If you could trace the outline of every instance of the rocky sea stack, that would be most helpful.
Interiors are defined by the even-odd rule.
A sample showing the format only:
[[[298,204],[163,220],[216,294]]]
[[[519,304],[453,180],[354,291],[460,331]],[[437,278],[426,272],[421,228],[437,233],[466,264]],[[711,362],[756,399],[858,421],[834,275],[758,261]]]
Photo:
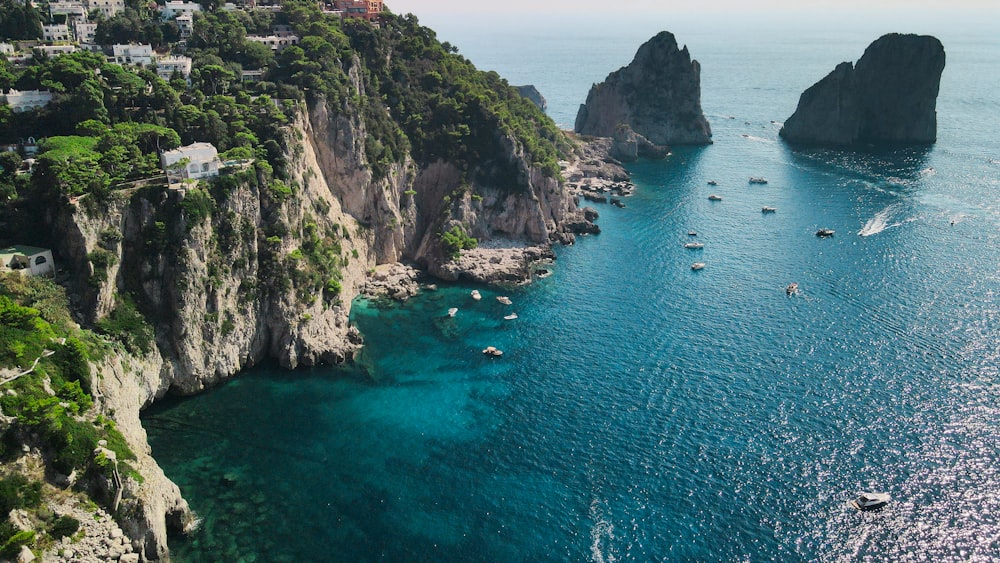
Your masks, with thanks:
[[[606,137],[623,136],[619,125],[628,125],[640,138],[638,143],[643,144],[645,140],[654,145],[698,145],[711,143],[711,128],[702,111],[700,99],[700,64],[692,60],[686,46],[681,49],[672,33],[664,31],[658,34],[640,47],[630,64],[610,74],[603,83],[593,86],[578,113],[575,124],[575,131],[581,134]]]
[[[790,143],[847,146],[866,144],[928,144],[936,141],[936,101],[945,60],[945,52],[939,40],[931,36],[888,34],[873,42],[854,67],[850,62],[841,63],[828,75],[803,93],[794,114],[786,120],[780,135]]]

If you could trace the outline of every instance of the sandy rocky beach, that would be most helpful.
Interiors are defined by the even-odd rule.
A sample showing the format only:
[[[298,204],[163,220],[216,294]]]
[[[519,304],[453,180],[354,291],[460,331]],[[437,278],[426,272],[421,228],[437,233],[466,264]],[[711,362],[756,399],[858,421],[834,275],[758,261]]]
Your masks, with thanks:
[[[550,245],[534,245],[511,239],[492,239],[480,242],[478,248],[462,251],[460,258],[441,266],[452,279],[486,284],[509,285],[523,285],[548,272],[546,266],[556,258]],[[572,161],[562,161],[560,165],[566,188],[576,197],[588,220],[597,219],[597,211],[585,205],[586,202],[609,204],[625,208],[624,199],[632,194],[635,188],[628,172],[621,163],[609,156],[612,138],[595,138],[581,143],[580,157]],[[400,263],[380,265],[369,274],[362,294],[369,298],[390,298],[404,301],[425,289],[436,289],[434,282],[414,265]]]

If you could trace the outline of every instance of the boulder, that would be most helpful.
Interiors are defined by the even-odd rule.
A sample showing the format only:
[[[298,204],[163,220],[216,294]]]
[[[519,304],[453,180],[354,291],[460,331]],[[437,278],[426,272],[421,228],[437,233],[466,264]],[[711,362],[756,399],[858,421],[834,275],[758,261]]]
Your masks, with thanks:
[[[700,99],[700,64],[692,60],[686,47],[679,48],[674,35],[664,30],[641,46],[630,64],[608,75],[604,82],[593,86],[588,95],[586,103],[581,106],[576,119],[575,131],[581,134],[603,137],[613,137],[619,125],[626,125],[650,144],[658,146],[679,145],[699,145],[711,143],[711,128],[702,111]]]
[[[794,114],[786,120],[779,134],[790,143],[834,146],[928,144],[936,141],[936,101],[945,60],[945,52],[939,40],[930,36],[887,34],[870,45],[856,65],[846,62],[840,64],[828,75],[803,93]]]
[[[543,111],[547,110],[547,102],[543,95],[540,93],[534,85],[526,85],[524,86],[515,86],[515,87],[521,95],[533,103]]]

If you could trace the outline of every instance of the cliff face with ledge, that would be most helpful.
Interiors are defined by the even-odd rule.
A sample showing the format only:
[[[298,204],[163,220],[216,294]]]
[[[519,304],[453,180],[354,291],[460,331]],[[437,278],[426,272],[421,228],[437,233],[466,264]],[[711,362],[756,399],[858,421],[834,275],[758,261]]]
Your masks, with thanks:
[[[700,64],[692,60],[686,46],[680,49],[673,34],[663,31],[641,46],[630,64],[610,74],[603,83],[594,85],[589,92],[586,103],[581,106],[576,119],[575,131],[580,134],[612,138],[621,125],[627,125],[639,136],[652,145],[699,145],[711,143],[711,128],[702,111],[700,96]]]
[[[867,144],[928,144],[936,141],[936,103],[941,75],[945,65],[945,52],[939,40],[930,36],[888,34],[870,44],[856,66],[847,61],[802,94],[795,113],[787,119],[780,133],[790,143],[844,146]]]
[[[467,276],[484,282],[507,280],[508,272],[499,268],[495,278],[473,265],[453,261],[442,248],[439,233],[457,224],[479,240],[500,239],[546,250],[552,241],[572,242],[572,227],[589,222],[560,182],[532,164],[523,147],[508,133],[496,130],[508,162],[524,181],[521,190],[469,181],[460,164],[441,160],[421,167],[408,155],[391,164],[383,178],[374,178],[365,149],[366,127],[359,110],[349,107],[333,114],[323,99],[302,107],[285,140],[289,192],[276,193],[258,169],[239,174],[208,189],[147,187],[115,192],[105,203],[83,199],[51,216],[60,254],[73,275],[69,283],[81,316],[90,324],[110,314],[120,296],[128,296],[155,330],[155,348],[140,358],[126,353],[100,367],[97,403],[114,420],[139,457],[138,468],[145,477],[144,483],[126,482],[122,501],[123,529],[148,560],[168,557],[167,528],[183,528],[195,520],[176,486],[167,479],[152,457],[139,417],[141,410],[169,392],[191,394],[227,379],[269,357],[288,368],[346,361],[360,347],[360,336],[349,324],[350,303],[364,285],[367,273],[377,265],[412,259],[446,280]],[[315,234],[336,257],[338,292],[314,291],[304,273],[303,250]],[[209,216],[195,217],[185,202],[207,192],[213,201]],[[114,255],[100,269],[90,261],[95,249]],[[366,94],[359,72],[351,72],[352,87],[359,96]]]

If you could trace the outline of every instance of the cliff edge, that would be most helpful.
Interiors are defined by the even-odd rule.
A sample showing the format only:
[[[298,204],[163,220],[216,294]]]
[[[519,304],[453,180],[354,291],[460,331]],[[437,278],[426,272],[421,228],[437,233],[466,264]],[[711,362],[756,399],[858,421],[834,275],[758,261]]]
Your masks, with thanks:
[[[613,137],[621,124],[628,125],[638,135],[657,145],[699,145],[711,143],[711,128],[702,111],[700,96],[700,64],[692,59],[686,47],[680,49],[672,33],[663,31],[641,46],[630,64],[608,75],[604,82],[593,86],[588,95],[586,103],[581,106],[575,122],[575,132],[585,135]]]
[[[862,144],[925,144],[936,142],[936,103],[941,75],[945,65],[945,52],[939,40],[931,36],[888,34],[872,42],[856,65],[845,62],[802,94],[795,113],[786,120],[779,134],[790,143],[847,146]]]

